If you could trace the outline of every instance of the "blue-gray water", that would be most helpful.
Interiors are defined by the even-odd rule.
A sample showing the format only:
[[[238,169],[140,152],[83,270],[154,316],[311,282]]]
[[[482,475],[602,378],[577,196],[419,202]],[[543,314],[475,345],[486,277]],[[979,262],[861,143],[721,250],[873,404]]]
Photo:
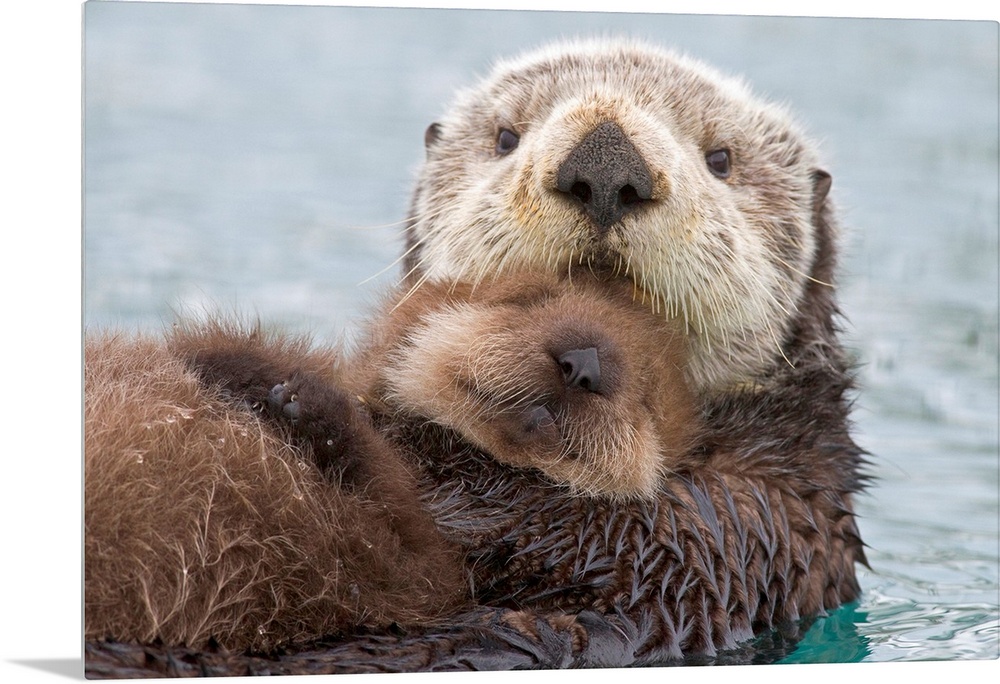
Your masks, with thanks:
[[[220,306],[257,311],[266,320],[336,339],[363,314],[374,293],[397,274],[398,232],[426,126],[440,114],[452,91],[483,73],[494,58],[559,37],[600,33],[629,34],[680,48],[733,73],[744,74],[760,93],[789,103],[822,144],[848,235],[841,287],[849,343],[863,362],[856,437],[872,454],[877,485],[857,503],[872,570],[862,570],[863,598],[818,622],[789,662],[994,659],[998,654],[998,411],[998,32],[996,23],[683,16],[92,3],[85,7],[85,104],[84,315],[87,326],[158,329],[178,311]]]

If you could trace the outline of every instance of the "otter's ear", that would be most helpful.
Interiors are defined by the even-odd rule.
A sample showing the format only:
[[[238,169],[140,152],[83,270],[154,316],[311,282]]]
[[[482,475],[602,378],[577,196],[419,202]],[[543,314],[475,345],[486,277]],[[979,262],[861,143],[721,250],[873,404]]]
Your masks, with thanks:
[[[812,173],[813,189],[813,201],[812,206],[814,213],[819,211],[823,204],[830,190],[832,183],[832,178],[829,173],[821,169],[817,169]]]
[[[440,138],[441,131],[441,127],[439,123],[435,122],[430,124],[426,130],[424,135],[425,149],[429,150]]]

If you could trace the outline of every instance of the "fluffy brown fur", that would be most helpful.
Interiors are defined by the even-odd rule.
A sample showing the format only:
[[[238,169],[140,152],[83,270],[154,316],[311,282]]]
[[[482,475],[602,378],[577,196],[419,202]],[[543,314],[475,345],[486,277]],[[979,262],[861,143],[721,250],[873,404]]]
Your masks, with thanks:
[[[422,425],[435,420],[510,464],[547,473],[549,486],[623,498],[652,496],[666,475],[684,464],[699,423],[682,375],[683,337],[617,287],[607,292],[582,274],[575,285],[551,277],[519,278],[515,284],[435,290],[387,304],[371,343],[345,370],[333,350],[310,349],[306,342],[219,322],[175,328],[167,344],[113,337],[88,341],[86,359],[86,635],[203,646],[213,639],[229,650],[261,650],[362,625],[371,628],[428,622],[456,609],[464,597],[461,558],[436,530],[410,470],[418,463],[377,434],[354,397],[340,388],[353,386],[371,412],[393,415],[392,424]],[[584,388],[560,366],[560,356],[593,347],[595,364]]]
[[[328,374],[335,360],[330,352],[309,352],[303,343],[264,334],[237,335],[234,330],[219,327],[176,333],[172,350],[156,340],[106,336],[87,339],[85,365],[85,637],[206,646],[213,639],[227,649],[264,651],[294,639],[312,638],[360,624],[373,626],[424,621],[452,610],[464,596],[459,557],[437,534],[432,522],[416,500],[414,481],[401,462],[366,425],[347,426],[362,434],[344,439],[345,450],[364,449],[372,486],[351,491],[334,485],[316,466],[309,444],[293,445],[279,432],[263,427],[255,411],[236,409],[231,399],[203,383],[177,356],[178,348],[201,344],[214,349],[235,347],[264,356],[272,363],[292,359]]]

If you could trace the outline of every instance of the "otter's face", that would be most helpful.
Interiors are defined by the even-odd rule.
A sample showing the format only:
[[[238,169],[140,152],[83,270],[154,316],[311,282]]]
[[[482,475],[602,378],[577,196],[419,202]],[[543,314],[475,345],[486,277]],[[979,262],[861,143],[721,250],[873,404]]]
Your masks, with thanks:
[[[409,235],[408,274],[414,279],[474,281],[524,267],[562,273],[578,262],[608,267],[637,284],[653,311],[683,321],[691,340],[690,379],[697,388],[710,391],[752,379],[777,361],[814,260],[813,210],[825,197],[829,176],[817,170],[815,156],[780,109],[754,100],[744,87],[693,61],[643,46],[598,43],[559,47],[499,66],[481,86],[462,94],[446,117],[427,131],[427,155],[413,203]]]
[[[393,403],[455,430],[500,461],[519,467],[533,467],[581,492],[622,497],[653,496],[666,473],[681,465],[697,425],[694,403],[683,378],[684,339],[674,325],[631,303],[631,298],[605,299],[592,292],[538,290],[508,298],[454,302],[422,315],[393,352],[383,375]]]

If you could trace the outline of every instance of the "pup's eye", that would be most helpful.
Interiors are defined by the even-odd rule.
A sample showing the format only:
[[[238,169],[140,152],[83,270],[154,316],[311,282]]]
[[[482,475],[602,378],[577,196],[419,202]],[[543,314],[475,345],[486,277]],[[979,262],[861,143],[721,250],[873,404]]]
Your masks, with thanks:
[[[705,157],[709,170],[718,178],[724,179],[729,177],[731,169],[731,161],[729,149],[720,149],[708,152]]]
[[[508,129],[501,129],[498,135],[495,149],[497,154],[501,155],[505,155],[516,149],[519,143],[519,135]]]

